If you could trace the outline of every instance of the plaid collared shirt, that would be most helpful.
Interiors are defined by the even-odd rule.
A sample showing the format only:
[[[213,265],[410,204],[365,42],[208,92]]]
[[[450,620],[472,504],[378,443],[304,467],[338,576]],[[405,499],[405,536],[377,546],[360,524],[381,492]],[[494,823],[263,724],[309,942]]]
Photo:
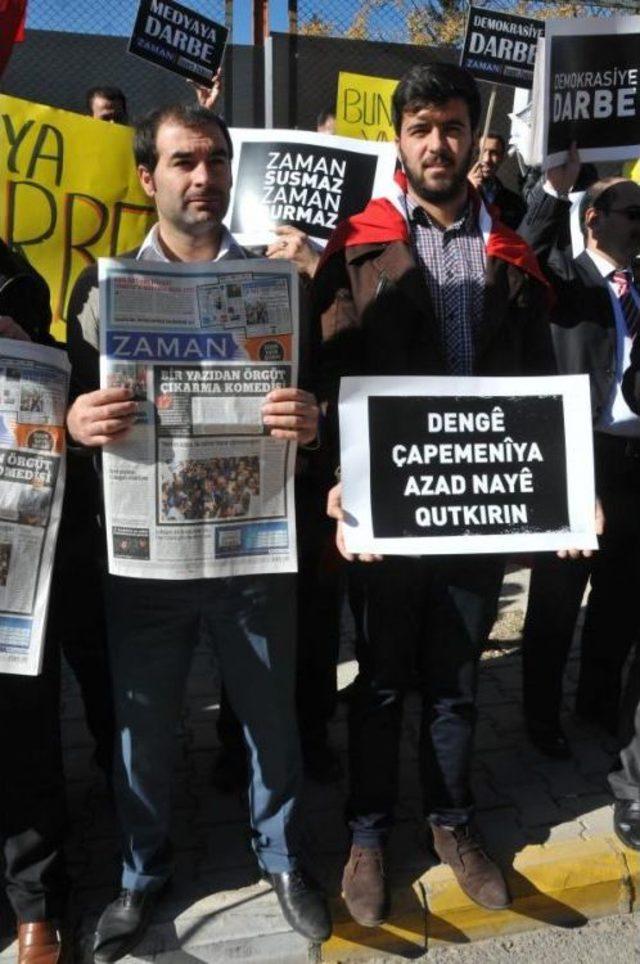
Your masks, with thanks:
[[[477,217],[470,202],[458,221],[444,230],[434,223],[423,209],[407,195],[406,202],[413,246],[423,271],[439,325],[449,374],[468,375],[473,372],[473,337],[475,329],[481,322],[484,305],[486,254],[484,241]]]

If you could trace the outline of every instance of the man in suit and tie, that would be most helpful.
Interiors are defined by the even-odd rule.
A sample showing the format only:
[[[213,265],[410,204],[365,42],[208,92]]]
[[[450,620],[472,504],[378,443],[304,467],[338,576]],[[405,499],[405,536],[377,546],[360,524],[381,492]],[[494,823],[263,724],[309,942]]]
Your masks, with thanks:
[[[579,170],[579,156],[574,146],[565,165],[547,171],[547,182],[535,189],[521,232],[536,252],[557,296],[552,314],[552,332],[559,373],[590,375],[593,422],[596,488],[604,512],[605,526],[598,553],[591,558],[563,562],[550,555],[539,556],[533,568],[523,648],[524,704],[529,735],[541,751],[557,758],[571,755],[559,722],[562,693],[562,677],[584,591],[590,577],[591,587],[582,637],[582,658],[575,711],[582,717],[617,732],[622,669],[637,634],[636,594],[640,538],[640,419],[629,409],[621,390],[622,376],[628,365],[633,337],[640,321],[640,298],[630,269],[640,250],[640,186],[621,177],[598,180],[585,192],[579,213],[586,248],[577,258],[555,243],[569,214],[568,196]]]

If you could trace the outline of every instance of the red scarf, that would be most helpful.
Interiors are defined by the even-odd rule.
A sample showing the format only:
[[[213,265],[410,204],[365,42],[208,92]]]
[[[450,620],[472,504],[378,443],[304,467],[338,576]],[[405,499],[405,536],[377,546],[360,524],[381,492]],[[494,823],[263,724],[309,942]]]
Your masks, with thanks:
[[[408,221],[388,198],[378,198],[371,200],[363,211],[342,221],[330,237],[321,259],[320,266],[333,254],[344,248],[364,244],[382,244],[398,241],[410,243]],[[489,234],[486,249],[487,256],[495,257],[516,266],[536,279],[546,287],[551,288],[540,268],[536,256],[528,245],[517,233],[499,221],[495,208],[488,208],[491,219],[491,230]],[[406,176],[397,171],[394,180],[406,192]],[[473,190],[471,202],[478,203],[477,194]]]

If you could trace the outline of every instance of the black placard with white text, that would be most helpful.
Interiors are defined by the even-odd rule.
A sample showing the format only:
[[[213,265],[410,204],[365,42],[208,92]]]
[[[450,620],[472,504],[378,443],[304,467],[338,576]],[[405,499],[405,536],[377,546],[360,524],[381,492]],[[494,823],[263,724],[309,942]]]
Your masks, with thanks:
[[[348,552],[404,554],[499,552],[595,547],[592,437],[588,380],[582,376],[492,378],[412,377],[354,377],[342,379],[339,406],[345,542]]]
[[[513,87],[532,88],[537,38],[544,34],[544,22],[479,7],[470,6],[465,39],[460,64],[469,70],[476,78]]]
[[[266,244],[274,225],[290,225],[324,244],[342,219],[363,209],[373,195],[381,193],[392,183],[394,156],[393,145],[375,142],[364,142],[312,132],[264,131],[233,131],[234,153],[234,186],[228,223],[231,231],[244,244]]]
[[[547,167],[563,162],[572,141],[577,143],[583,161],[618,160],[637,157],[640,152],[640,67],[638,56],[640,45],[640,17],[581,18],[571,23],[571,29],[562,21],[549,21],[546,33],[544,109],[545,123],[543,151]]]
[[[517,398],[369,397],[369,426],[371,497],[373,532],[376,538],[399,538],[429,534],[466,535],[569,530],[563,402],[561,396]]]
[[[328,148],[305,148],[276,142],[272,143],[247,143],[242,146],[239,167],[239,176],[236,190],[238,197],[253,196],[272,223],[293,226],[313,236],[328,238],[341,219],[364,209],[372,193],[377,163],[375,157]],[[248,228],[237,207],[232,214],[231,231],[241,233]]]
[[[205,86],[210,85],[214,75],[221,63],[228,34],[227,28],[172,0],[141,0],[128,51],[146,60]]]
[[[596,147],[614,147],[627,143],[635,145],[640,139],[640,97],[638,59],[640,48],[640,35],[623,34],[608,38],[608,42],[604,45],[600,36],[570,37],[554,37],[550,47],[550,66],[552,79],[549,106],[550,118],[548,147],[550,153],[568,148],[572,141],[576,141],[581,150]]]

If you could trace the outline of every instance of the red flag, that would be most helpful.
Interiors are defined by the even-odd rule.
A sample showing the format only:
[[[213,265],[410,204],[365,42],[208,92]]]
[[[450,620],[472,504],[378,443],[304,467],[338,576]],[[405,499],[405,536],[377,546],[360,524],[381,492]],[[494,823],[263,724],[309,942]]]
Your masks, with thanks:
[[[0,75],[2,74],[10,58],[14,43],[23,37],[24,25],[26,10],[26,0],[0,0]]]
[[[407,220],[388,198],[371,199],[362,212],[340,222],[329,239],[320,260],[321,265],[339,249],[362,244],[378,244],[399,240],[407,242],[409,238],[409,230]],[[486,247],[486,254],[515,265],[550,289],[549,283],[544,275],[532,250],[515,232],[498,220],[496,208],[488,207],[492,221]],[[394,180],[406,194],[407,187],[406,174],[396,170]],[[469,192],[474,204],[479,205],[479,197],[476,191],[469,186]]]

